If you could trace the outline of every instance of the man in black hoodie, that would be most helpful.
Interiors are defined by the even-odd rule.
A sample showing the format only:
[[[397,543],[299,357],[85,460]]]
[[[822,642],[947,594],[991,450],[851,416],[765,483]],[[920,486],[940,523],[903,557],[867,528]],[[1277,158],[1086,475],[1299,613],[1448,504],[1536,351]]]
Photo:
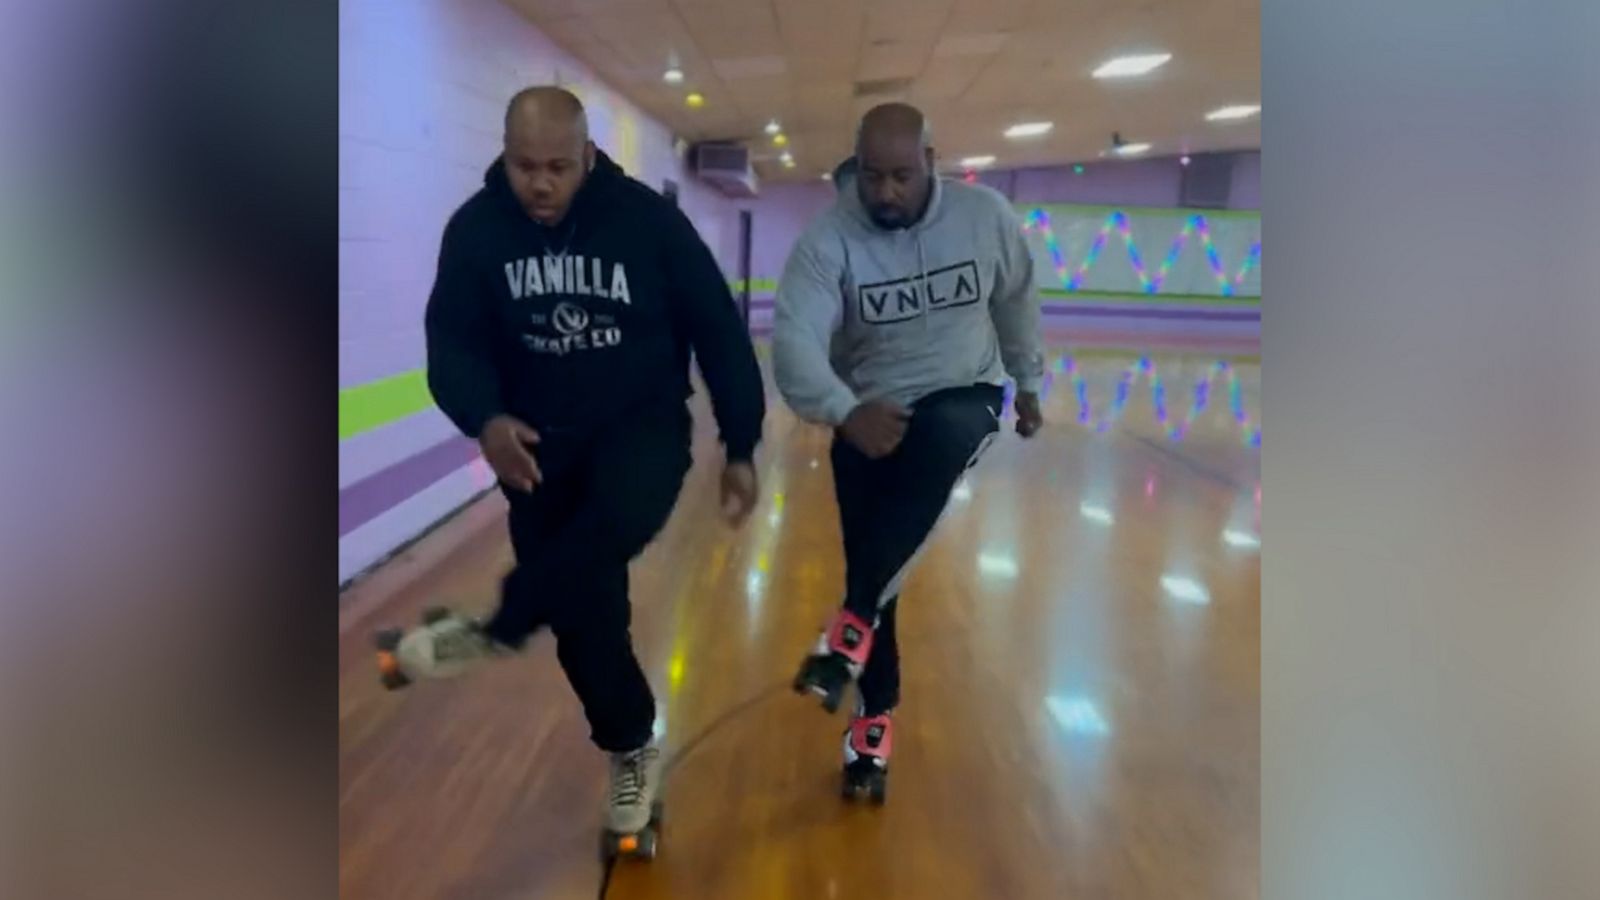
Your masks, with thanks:
[[[627,566],[667,521],[690,463],[689,366],[692,351],[709,392],[727,458],[720,483],[724,513],[738,525],[756,504],[757,479],[751,462],[764,416],[763,386],[753,349],[721,270],[685,216],[670,202],[628,176],[588,139],[585,115],[578,98],[556,87],[521,91],[507,109],[504,153],[488,171],[485,185],[455,213],[445,228],[437,278],[426,312],[429,386],[440,408],[463,433],[478,440],[510,503],[510,529],[517,565],[504,581],[498,610],[482,623],[454,612],[406,635],[395,655],[405,675],[447,678],[475,662],[520,649],[536,630],[548,625],[556,637],[558,659],[583,705],[594,744],[612,755],[611,831],[632,835],[649,822],[660,758],[652,740],[655,700],[630,646]]]

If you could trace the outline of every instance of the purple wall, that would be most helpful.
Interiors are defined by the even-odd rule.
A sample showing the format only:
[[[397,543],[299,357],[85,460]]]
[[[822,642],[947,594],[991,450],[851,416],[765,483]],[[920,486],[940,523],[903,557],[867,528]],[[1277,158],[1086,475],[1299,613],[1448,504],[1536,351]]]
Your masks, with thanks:
[[[1235,159],[1229,203],[1229,208],[1259,210],[1261,206],[1260,186],[1261,182],[1261,154],[1257,152],[1239,154]]]
[[[1163,160],[1088,164],[1081,175],[1066,167],[1019,170],[1013,173],[1011,191],[1005,191],[1014,201],[1024,203],[1070,203],[1167,207],[1177,206],[1180,194],[1181,168],[1175,161]]]
[[[1176,158],[1163,158],[1125,162],[1117,161],[1086,164],[1084,174],[1074,174],[1069,166],[980,173],[980,182],[997,189],[1016,202],[1144,206],[1165,208],[1179,206],[1182,170]],[[836,193],[831,182],[821,181],[765,185],[757,199],[737,202],[738,208],[752,210],[755,241],[752,251],[752,276],[757,279],[776,279],[781,274],[788,252],[810,221],[832,203]],[[1244,152],[1236,155],[1229,204],[1230,209],[1260,209],[1260,152]],[[731,278],[736,274],[736,258],[731,254],[723,257]]]
[[[980,174],[980,182],[995,188],[1018,203],[1074,203],[1092,205],[1123,205],[1167,208],[1181,206],[1182,167],[1176,158],[1166,157],[1135,161],[1107,161],[1086,163],[1082,174],[1075,173],[1067,166],[988,172]],[[1254,150],[1235,154],[1228,209],[1260,209],[1260,154]]]
[[[738,208],[752,211],[752,230],[753,236],[751,272],[753,279],[779,278],[790,250],[808,224],[832,204],[836,195],[832,183],[819,180],[814,182],[786,183],[763,186],[759,198],[738,202]],[[727,267],[731,277],[737,277],[737,259]]]

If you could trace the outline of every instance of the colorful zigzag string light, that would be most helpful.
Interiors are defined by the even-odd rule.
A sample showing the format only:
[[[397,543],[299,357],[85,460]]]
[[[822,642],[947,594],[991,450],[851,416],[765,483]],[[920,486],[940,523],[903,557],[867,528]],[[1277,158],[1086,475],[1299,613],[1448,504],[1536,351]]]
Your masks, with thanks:
[[[1125,211],[1117,210],[1108,215],[1082,261],[1072,270],[1053,228],[1049,214],[1043,207],[1035,207],[1024,217],[1024,232],[1040,233],[1056,274],[1064,289],[1071,291],[1081,290],[1088,272],[1096,264],[1112,232],[1116,231],[1123,241],[1129,260],[1144,293],[1157,295],[1192,235],[1198,234],[1209,266],[1217,282],[1219,295],[1231,298],[1248,275],[1260,262],[1262,244],[1259,239],[1253,242],[1246,258],[1232,277],[1228,275],[1212,238],[1209,221],[1201,214],[1189,215],[1154,277],[1147,271],[1142,255],[1131,233],[1131,224]]]

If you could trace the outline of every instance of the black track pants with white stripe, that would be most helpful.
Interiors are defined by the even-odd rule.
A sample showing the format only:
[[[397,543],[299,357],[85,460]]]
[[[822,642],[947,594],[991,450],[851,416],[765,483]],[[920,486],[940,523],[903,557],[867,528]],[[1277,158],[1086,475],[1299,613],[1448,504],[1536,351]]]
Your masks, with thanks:
[[[1001,388],[989,384],[940,390],[915,402],[905,436],[894,453],[882,459],[871,460],[842,438],[835,438],[831,454],[847,566],[845,607],[870,623],[877,619],[873,648],[857,685],[865,714],[872,715],[891,709],[899,703],[899,666],[895,625],[899,589],[941,516],[956,484],[997,432],[1003,399]]]

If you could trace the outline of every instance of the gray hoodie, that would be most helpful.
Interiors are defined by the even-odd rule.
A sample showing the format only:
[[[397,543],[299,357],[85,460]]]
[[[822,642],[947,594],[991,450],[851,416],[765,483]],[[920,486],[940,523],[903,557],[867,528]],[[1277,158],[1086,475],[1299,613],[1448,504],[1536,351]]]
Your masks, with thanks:
[[[804,419],[837,427],[860,401],[884,398],[906,405],[936,390],[979,383],[1000,384],[1008,373],[1022,391],[1038,391],[1043,372],[1039,299],[1035,288],[1032,256],[1021,233],[1021,221],[1004,197],[990,188],[936,178],[926,214],[908,229],[888,231],[872,223],[854,188],[842,191],[834,206],[810,224],[790,254],[777,291],[773,353],[777,386],[790,407]]]

